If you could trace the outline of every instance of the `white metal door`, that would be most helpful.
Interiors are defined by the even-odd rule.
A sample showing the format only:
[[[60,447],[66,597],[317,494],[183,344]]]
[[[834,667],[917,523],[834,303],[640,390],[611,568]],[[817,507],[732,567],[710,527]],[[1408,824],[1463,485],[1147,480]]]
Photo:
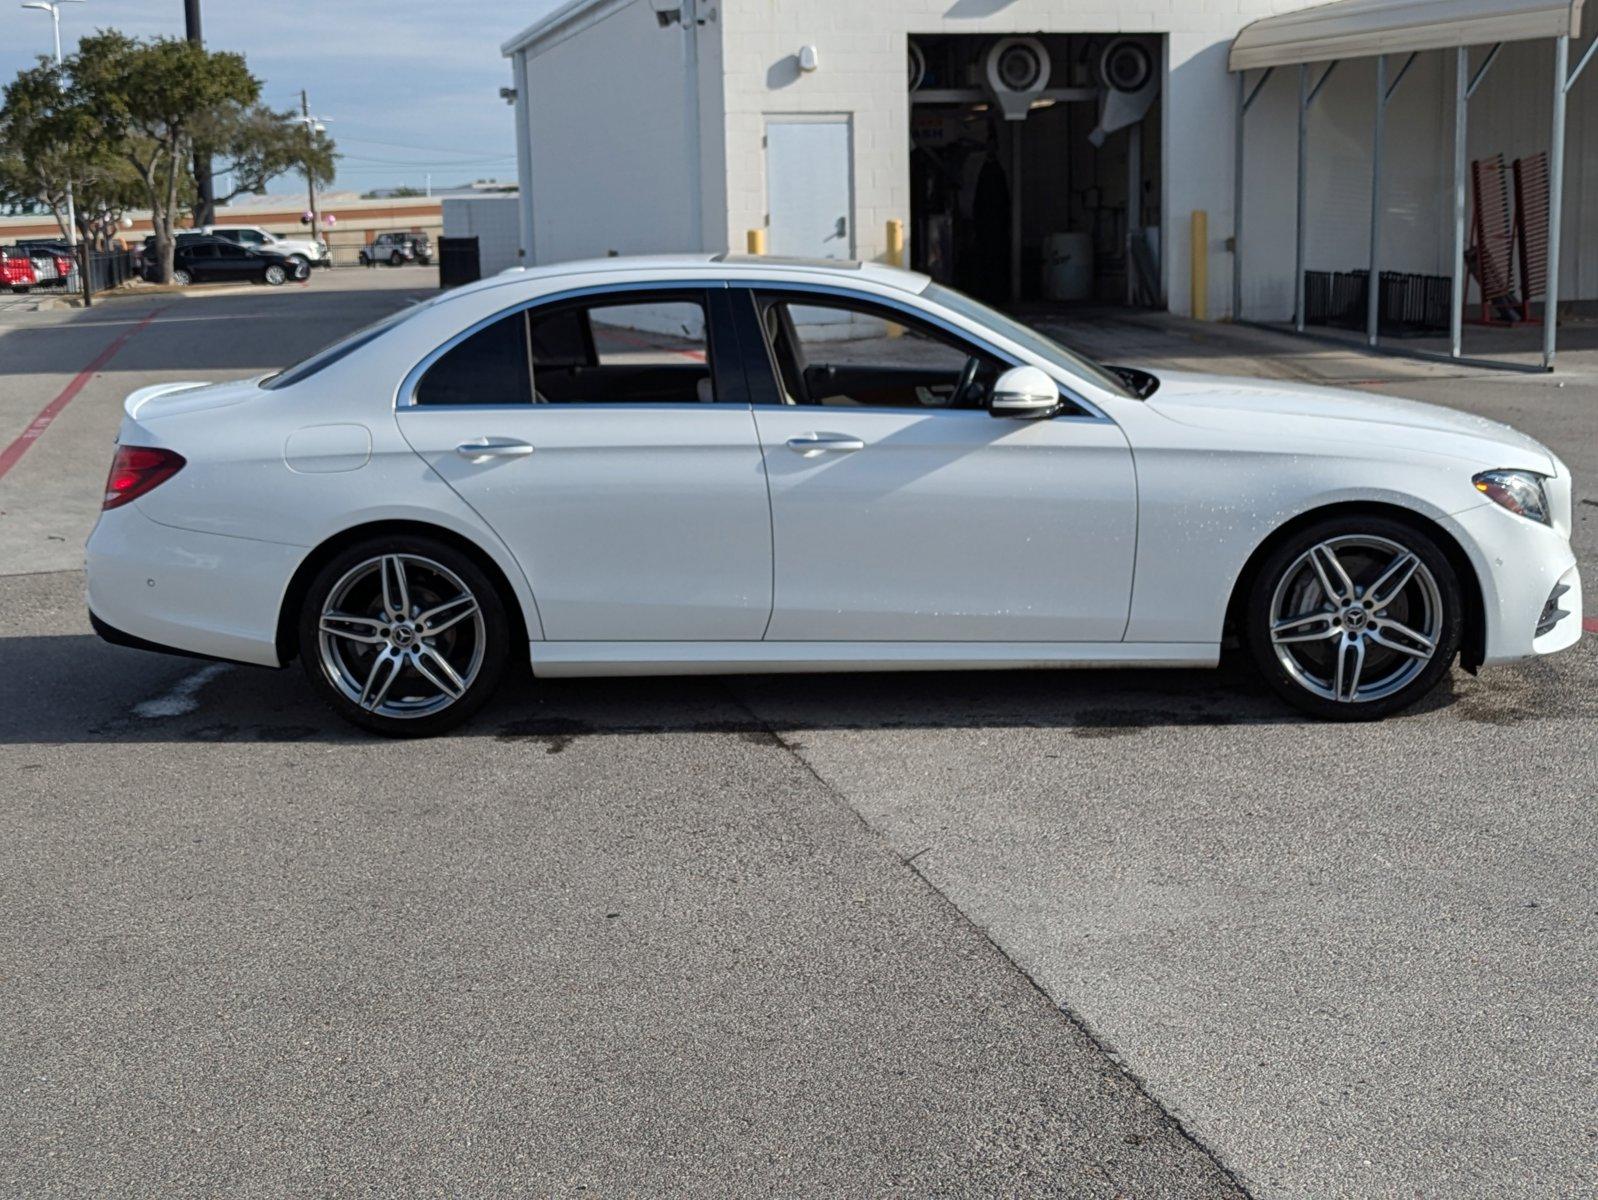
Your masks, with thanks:
[[[768,117],[766,128],[766,171],[769,223],[768,250],[771,254],[807,258],[852,259],[854,243],[851,173],[851,132],[848,117]]]

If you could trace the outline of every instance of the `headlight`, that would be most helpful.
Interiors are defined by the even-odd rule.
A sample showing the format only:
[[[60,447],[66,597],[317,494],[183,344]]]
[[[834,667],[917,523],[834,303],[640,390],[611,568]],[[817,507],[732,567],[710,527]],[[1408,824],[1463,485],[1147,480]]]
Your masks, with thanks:
[[[1503,469],[1495,469],[1476,474],[1472,479],[1476,489],[1501,506],[1519,515],[1544,524],[1550,524],[1549,506],[1543,484],[1543,477],[1533,472]]]

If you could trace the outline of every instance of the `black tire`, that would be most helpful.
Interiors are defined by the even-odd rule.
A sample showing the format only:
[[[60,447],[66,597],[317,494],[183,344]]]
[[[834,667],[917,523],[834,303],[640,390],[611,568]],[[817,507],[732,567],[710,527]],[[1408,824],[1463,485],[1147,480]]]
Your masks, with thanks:
[[[404,255],[398,250],[391,252],[388,260],[390,265],[397,267],[403,265],[404,261]]]
[[[1267,555],[1250,587],[1245,609],[1244,638],[1253,662],[1269,686],[1290,705],[1319,718],[1348,721],[1375,720],[1411,706],[1430,693],[1449,672],[1462,642],[1466,612],[1460,579],[1435,537],[1416,525],[1378,516],[1349,515],[1320,521],[1289,536]],[[1328,563],[1321,548],[1329,546],[1333,562]],[[1338,597],[1328,592],[1321,578],[1330,582]],[[1287,640],[1278,645],[1273,627]],[[1411,569],[1405,554],[1418,561]]]
[[[274,263],[265,268],[262,276],[263,282],[270,286],[281,286],[287,281],[288,273],[284,266]]]
[[[192,281],[190,274],[182,269],[174,269],[171,277],[171,281],[174,285],[181,286],[188,286]]]
[[[481,708],[498,688],[511,654],[511,624],[496,586],[471,557],[446,543],[420,535],[374,538],[342,550],[317,573],[306,593],[297,621],[301,663],[314,690],[343,718],[362,728],[387,737],[431,737],[458,726]],[[457,588],[476,602],[476,613],[447,622],[442,633],[429,638],[420,619],[435,607],[446,607]],[[401,589],[387,587],[395,557],[402,560],[411,616],[395,623],[390,601]],[[443,673],[436,665],[442,657],[464,690],[453,696],[436,682]],[[356,620],[327,623],[346,632],[323,634],[323,615],[330,604]],[[353,694],[364,680],[362,695]]]
[[[299,254],[289,255],[289,263],[295,279],[303,279],[310,273],[311,262],[305,255]]]
[[[359,251],[358,260],[360,265],[364,267],[371,267],[373,264],[372,260],[365,250]]]

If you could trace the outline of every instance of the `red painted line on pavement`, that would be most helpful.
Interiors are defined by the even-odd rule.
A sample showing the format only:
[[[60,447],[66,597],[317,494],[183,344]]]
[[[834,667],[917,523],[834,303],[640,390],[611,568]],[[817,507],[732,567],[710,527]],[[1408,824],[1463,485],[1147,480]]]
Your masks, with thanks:
[[[55,419],[98,371],[102,370],[131,339],[151,323],[164,308],[151,311],[139,322],[116,337],[45,406],[19,436],[0,453],[0,478],[4,477],[26,452],[44,433]]]
[[[1582,619],[1582,627],[1584,631],[1598,633],[1598,617],[1590,617]]]

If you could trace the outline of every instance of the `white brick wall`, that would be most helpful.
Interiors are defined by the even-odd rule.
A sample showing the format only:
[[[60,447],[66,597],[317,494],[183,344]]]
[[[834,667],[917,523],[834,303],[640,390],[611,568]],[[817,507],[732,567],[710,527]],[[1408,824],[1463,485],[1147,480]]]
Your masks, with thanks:
[[[720,6],[724,58],[728,184],[726,243],[741,247],[747,229],[762,226],[766,212],[761,134],[763,114],[770,112],[847,112],[855,118],[856,253],[868,259],[884,256],[887,220],[909,220],[909,111],[904,65],[910,33],[1167,33],[1170,67],[1162,97],[1164,133],[1162,264],[1171,308],[1188,311],[1189,217],[1194,208],[1208,211],[1211,236],[1209,308],[1212,315],[1225,314],[1230,302],[1230,257],[1224,246],[1231,227],[1233,83],[1224,66],[1230,39],[1252,18],[1304,5],[1270,0],[1147,0],[1130,3],[1064,3],[1060,0],[896,0],[863,4],[860,0],[741,0]],[[805,43],[817,46],[821,68],[805,76],[783,66]]]

